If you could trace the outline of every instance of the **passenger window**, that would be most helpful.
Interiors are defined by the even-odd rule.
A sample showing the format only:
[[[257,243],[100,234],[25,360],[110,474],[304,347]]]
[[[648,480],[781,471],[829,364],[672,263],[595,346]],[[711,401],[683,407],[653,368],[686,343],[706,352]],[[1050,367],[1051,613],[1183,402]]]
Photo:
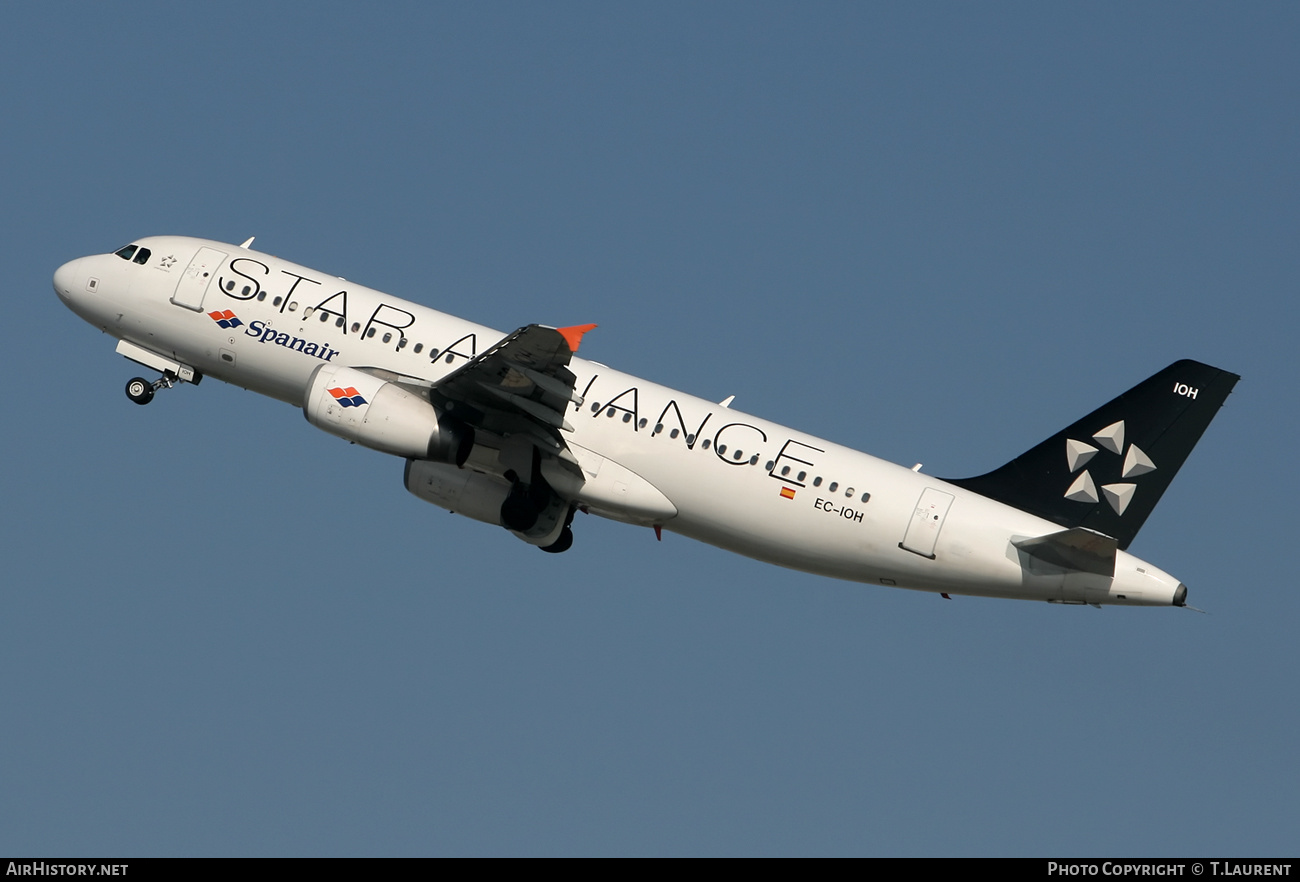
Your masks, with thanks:
[[[423,343],[416,343],[412,351],[417,354],[421,352],[423,348]]]
[[[869,502],[871,494],[868,492],[864,492],[861,497],[861,503],[865,503]]]

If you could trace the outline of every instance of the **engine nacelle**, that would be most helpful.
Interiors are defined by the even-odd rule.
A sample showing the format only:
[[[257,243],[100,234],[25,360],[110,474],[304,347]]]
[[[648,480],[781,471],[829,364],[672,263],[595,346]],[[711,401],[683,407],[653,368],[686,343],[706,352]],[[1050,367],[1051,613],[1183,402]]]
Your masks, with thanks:
[[[546,484],[522,485],[500,478],[435,462],[408,459],[404,476],[405,487],[414,495],[450,511],[479,521],[504,527],[529,544],[546,547],[556,542],[569,520],[570,505]]]
[[[315,426],[350,441],[387,453],[409,458],[463,465],[473,446],[473,430],[441,414],[428,400],[398,385],[357,369],[326,363],[316,368],[309,381],[303,408],[307,420]]]

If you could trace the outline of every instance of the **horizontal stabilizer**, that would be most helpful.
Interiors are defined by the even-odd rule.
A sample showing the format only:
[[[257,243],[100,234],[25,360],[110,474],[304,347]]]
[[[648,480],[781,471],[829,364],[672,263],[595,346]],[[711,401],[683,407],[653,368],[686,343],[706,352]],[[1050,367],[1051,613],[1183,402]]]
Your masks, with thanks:
[[[1073,528],[1064,531],[1034,538],[1013,541],[1013,545],[1025,553],[1049,564],[1068,569],[1111,577],[1114,573],[1117,550],[1116,539],[1082,528]]]

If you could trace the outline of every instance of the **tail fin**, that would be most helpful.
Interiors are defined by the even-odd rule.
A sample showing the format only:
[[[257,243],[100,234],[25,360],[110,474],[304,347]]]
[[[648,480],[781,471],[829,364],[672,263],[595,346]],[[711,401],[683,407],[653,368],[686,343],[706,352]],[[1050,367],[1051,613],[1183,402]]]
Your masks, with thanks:
[[[1070,528],[1083,527],[1115,538],[1120,549],[1126,549],[1239,379],[1238,375],[1190,360],[1180,360],[1000,468],[980,476],[948,482]]]

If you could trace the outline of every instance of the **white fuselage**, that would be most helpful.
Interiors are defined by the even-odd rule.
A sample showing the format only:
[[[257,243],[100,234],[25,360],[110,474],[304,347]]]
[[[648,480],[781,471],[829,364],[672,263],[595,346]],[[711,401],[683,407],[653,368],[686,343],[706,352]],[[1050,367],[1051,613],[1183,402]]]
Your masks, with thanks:
[[[573,501],[618,520],[655,526],[774,564],[852,581],[947,593],[1072,602],[1171,606],[1179,580],[1123,552],[1118,552],[1114,578],[1069,571],[1028,559],[1011,543],[1060,531],[1058,525],[928,476],[792,429],[574,357],[570,365],[584,403],[569,408],[566,439],[595,486],[603,463],[615,463],[632,474],[587,501],[579,491]],[[435,383],[505,336],[498,331],[259,252],[214,241],[166,236],[136,241],[153,253],[145,265],[109,253],[73,260],[55,273],[55,291],[74,312],[111,335],[202,373],[301,407],[312,372],[322,364],[375,368]],[[639,503],[638,488],[671,502],[669,509]],[[239,325],[222,328],[211,314],[230,310]],[[196,254],[209,260],[196,269]]]

